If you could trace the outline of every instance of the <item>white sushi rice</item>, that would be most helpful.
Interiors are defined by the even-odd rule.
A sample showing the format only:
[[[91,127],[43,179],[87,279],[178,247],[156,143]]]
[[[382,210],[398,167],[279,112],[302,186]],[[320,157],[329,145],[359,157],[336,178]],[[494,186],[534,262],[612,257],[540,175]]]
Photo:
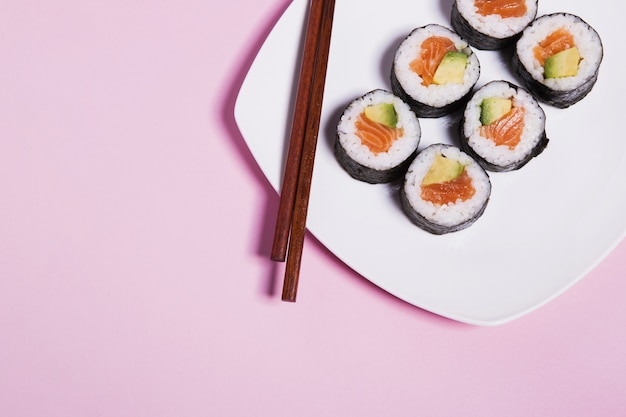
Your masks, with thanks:
[[[521,62],[533,78],[554,90],[563,91],[570,90],[578,87],[584,83],[596,73],[602,59],[603,50],[601,40],[597,32],[577,16],[565,13],[557,13],[539,17],[528,27],[524,31],[516,46],[516,52]],[[579,51],[581,58],[577,75],[570,77],[544,79],[543,72],[545,68],[535,59],[533,49],[550,34],[561,27],[565,28],[573,35],[575,44]]]
[[[395,95],[385,90],[374,90],[355,100],[348,106],[341,117],[337,127],[339,141],[349,157],[361,165],[378,170],[387,170],[396,166],[408,158],[417,149],[421,136],[421,129],[418,119],[408,105]],[[355,123],[358,117],[366,107],[381,103],[392,103],[397,113],[397,128],[403,129],[403,136],[395,140],[388,151],[376,154],[372,153],[368,147],[362,143],[360,138],[356,134],[356,128]]]
[[[429,221],[445,227],[452,227],[462,223],[474,217],[484,206],[489,198],[491,191],[491,185],[488,176],[476,161],[457,147],[435,144],[422,150],[411,164],[405,176],[404,191],[408,201],[414,210]],[[421,184],[426,174],[429,170],[437,154],[456,160],[465,165],[465,170],[472,179],[472,183],[476,191],[473,197],[464,201],[457,200],[454,204],[437,205],[421,199]]]
[[[536,15],[538,6],[538,0],[526,0],[527,11],[523,16],[504,18],[497,14],[485,16],[477,13],[477,8],[474,0],[456,0],[456,5],[459,12],[466,21],[476,30],[491,37],[502,39],[517,35],[527,27]]]
[[[396,51],[394,62],[394,71],[398,81],[406,93],[417,101],[433,107],[442,107],[463,97],[473,86],[478,80],[480,73],[480,68],[478,59],[465,40],[461,39],[455,32],[443,26],[434,24],[414,29],[403,41]],[[427,87],[422,84],[422,78],[410,68],[410,64],[419,56],[422,43],[431,36],[441,36],[446,37],[453,41],[457,50],[465,53],[468,57],[467,65],[464,74],[463,84],[452,83],[440,85],[432,84]]]
[[[476,153],[492,164],[504,166],[518,162],[531,153],[540,140],[545,128],[545,114],[532,95],[522,88],[515,89],[504,81],[494,81],[485,85],[475,92],[473,96],[466,106],[464,113],[464,119],[463,134],[468,140],[469,145],[473,148]],[[512,99],[512,106],[525,108],[524,123],[524,129],[520,141],[515,148],[511,149],[505,145],[496,146],[495,142],[482,136],[480,132],[481,123],[480,118],[482,101],[489,97]]]

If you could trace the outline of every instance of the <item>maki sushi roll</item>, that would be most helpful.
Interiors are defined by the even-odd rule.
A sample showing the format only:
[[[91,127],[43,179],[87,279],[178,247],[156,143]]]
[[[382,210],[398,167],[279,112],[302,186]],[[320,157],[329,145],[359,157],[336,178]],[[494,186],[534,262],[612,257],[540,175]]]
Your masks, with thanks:
[[[378,89],[374,90],[351,102],[344,111],[338,123],[334,150],[337,159],[341,165],[353,178],[369,183],[386,183],[400,178],[415,155],[421,138],[421,129],[417,117],[406,103],[388,91]]]
[[[465,109],[460,127],[461,139],[461,148],[478,160],[483,167],[490,171],[510,171],[519,169],[544,150],[547,145],[548,141],[545,131],[545,113],[536,100],[529,92],[524,89],[506,81],[492,81],[477,90],[467,104]]]
[[[598,33],[588,24],[579,17],[568,13],[555,13],[539,17],[524,30],[516,45],[512,60],[514,68],[523,85],[540,100],[558,108],[566,108],[581,100],[591,91],[597,80],[600,66],[603,56],[603,46]]]
[[[480,65],[478,59],[469,46],[468,43],[451,30],[441,25],[431,24],[413,30],[401,43],[396,51],[392,66],[391,77],[392,91],[410,105],[418,117],[430,118],[443,116],[461,107],[468,97],[480,74]]]
[[[402,208],[412,222],[423,229],[433,234],[440,235],[464,229],[474,223],[485,211],[491,192],[491,184],[487,173],[473,158],[456,147],[442,144],[433,144],[421,151],[410,165],[400,191]]]
[[[454,30],[474,47],[483,50],[492,50],[501,49],[511,44],[519,37],[521,33],[536,17],[538,6],[538,0],[455,0],[452,7],[451,18],[451,24]]]

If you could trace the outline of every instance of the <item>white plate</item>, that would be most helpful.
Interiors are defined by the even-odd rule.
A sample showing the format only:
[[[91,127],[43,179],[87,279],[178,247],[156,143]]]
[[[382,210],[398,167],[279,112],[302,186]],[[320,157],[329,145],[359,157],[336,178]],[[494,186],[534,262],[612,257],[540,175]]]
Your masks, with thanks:
[[[491,200],[484,215],[467,230],[442,236],[431,235],[411,224],[400,209],[396,186],[363,184],[349,177],[336,162],[331,149],[338,117],[349,101],[375,88],[390,89],[389,76],[392,55],[398,44],[413,28],[434,22],[449,26],[450,1],[389,0],[385,1],[337,0],[322,116],[307,223],[309,231],[333,253],[362,276],[408,303],[454,320],[479,325],[502,324],[526,314],[557,296],[584,276],[620,242],[626,229],[626,187],[623,183],[626,142],[620,130],[624,85],[613,45],[621,39],[618,24],[592,2],[540,1],[539,14],[563,11],[579,15],[598,31],[604,42],[604,59],[596,86],[587,97],[570,108],[561,110],[545,106],[549,144],[544,153],[517,172],[490,174],[493,186]],[[260,50],[244,82],[235,107],[235,119],[253,155],[274,188],[280,189],[289,133],[308,1],[296,0],[285,11]],[[482,70],[477,88],[493,79],[504,79],[520,84],[510,69],[506,54],[495,51],[477,51]],[[450,118],[421,119],[423,133],[420,149],[434,142],[456,143],[455,130]],[[611,15],[621,16],[626,12],[624,3],[612,3]]]

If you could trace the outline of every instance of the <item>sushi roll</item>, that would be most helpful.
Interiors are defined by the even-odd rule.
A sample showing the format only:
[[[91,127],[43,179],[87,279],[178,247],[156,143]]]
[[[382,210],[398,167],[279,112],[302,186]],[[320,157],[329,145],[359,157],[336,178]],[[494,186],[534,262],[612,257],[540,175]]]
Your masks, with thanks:
[[[526,90],[506,81],[492,81],[477,90],[467,104],[460,125],[461,149],[474,157],[486,170],[499,172],[517,170],[543,151],[549,142],[545,132],[545,114],[535,98]]]
[[[602,42],[597,32],[588,24],[579,17],[568,13],[555,13],[539,17],[524,30],[516,45],[512,60],[514,69],[524,86],[540,100],[558,108],[566,108],[578,102],[588,94],[596,83],[603,54]]]
[[[468,43],[451,30],[441,25],[431,24],[413,30],[401,43],[395,53],[391,74],[392,91],[410,105],[418,117],[433,118],[445,115],[461,107],[468,97],[480,74],[480,63]]]
[[[501,49],[510,45],[520,36],[522,31],[535,19],[538,7],[538,0],[455,0],[452,5],[451,18],[451,24],[454,30],[474,47],[483,50],[492,50]]]
[[[338,123],[335,145],[335,155],[340,164],[353,178],[372,184],[390,182],[401,177],[417,151],[421,136],[421,129],[417,117],[406,103],[388,91],[376,89],[352,101],[344,111]]]
[[[435,144],[427,147],[419,153],[408,168],[400,193],[401,205],[408,218],[416,225],[433,234],[440,235],[461,230],[473,224],[484,213],[491,194],[491,184],[488,174],[473,158],[455,146],[442,144]]]

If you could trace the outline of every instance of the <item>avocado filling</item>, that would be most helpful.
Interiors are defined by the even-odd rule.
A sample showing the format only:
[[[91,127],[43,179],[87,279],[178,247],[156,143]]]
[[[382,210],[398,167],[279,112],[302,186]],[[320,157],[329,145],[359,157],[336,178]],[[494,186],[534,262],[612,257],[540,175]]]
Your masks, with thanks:
[[[551,78],[559,78],[572,76],[576,76],[581,58],[577,47],[573,47],[557,53],[547,58],[544,65],[544,76],[546,79]]]
[[[364,113],[367,118],[377,123],[379,123],[391,128],[396,128],[398,119],[396,111],[392,103],[382,103],[369,106],[364,109]]]
[[[495,97],[489,97],[484,99],[481,103],[481,109],[480,118],[481,124],[485,126],[493,123],[498,120],[511,111],[512,107],[512,101],[511,99]]]
[[[467,63],[468,57],[465,53],[456,51],[451,51],[446,53],[436,70],[433,77],[433,83],[440,85],[453,83],[456,84],[462,84],[463,82],[464,74]]]
[[[457,161],[446,157],[440,154],[437,154],[429,170],[426,174],[422,182],[423,186],[455,180],[461,175],[464,169],[464,165]]]

